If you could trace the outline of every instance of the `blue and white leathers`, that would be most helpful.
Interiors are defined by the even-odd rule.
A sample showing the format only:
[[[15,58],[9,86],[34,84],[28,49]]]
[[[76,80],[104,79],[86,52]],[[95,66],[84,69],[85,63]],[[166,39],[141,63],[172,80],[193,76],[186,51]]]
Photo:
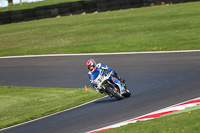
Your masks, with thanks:
[[[97,75],[95,71],[98,69],[100,69],[104,71],[107,70],[108,71],[112,71],[112,69],[112,68],[107,66],[107,65],[100,63],[99,62],[96,66],[96,70],[92,72],[90,71],[89,70],[88,74],[91,84],[93,87],[94,88],[96,84],[92,81],[96,78]],[[115,76],[113,72],[112,72],[112,76],[114,76],[115,78],[116,74]]]
[[[96,68],[93,72],[89,71],[88,74],[91,84],[96,91],[99,91],[98,89],[100,89],[100,88],[97,89],[96,86],[97,86],[97,82],[95,82],[95,81],[99,75],[104,75],[106,71],[111,72],[111,74],[109,78],[109,80],[118,85],[120,89],[121,93],[125,93],[124,86],[126,85],[122,83],[116,78],[117,74],[116,76],[112,70],[112,68],[105,65],[106,64],[98,63],[96,66]]]

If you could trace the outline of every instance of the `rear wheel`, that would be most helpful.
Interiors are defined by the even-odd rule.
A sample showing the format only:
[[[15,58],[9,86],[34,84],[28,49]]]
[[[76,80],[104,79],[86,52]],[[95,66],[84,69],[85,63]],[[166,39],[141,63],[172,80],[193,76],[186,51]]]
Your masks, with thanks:
[[[122,95],[121,95],[119,90],[116,88],[114,88],[108,87],[107,90],[108,93],[119,100],[122,100],[123,99]]]

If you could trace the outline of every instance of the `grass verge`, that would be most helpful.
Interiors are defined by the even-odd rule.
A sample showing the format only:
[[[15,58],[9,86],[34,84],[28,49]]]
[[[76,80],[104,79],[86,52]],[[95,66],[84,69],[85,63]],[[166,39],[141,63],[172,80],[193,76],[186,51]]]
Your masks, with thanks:
[[[125,126],[123,126],[119,128],[113,129],[106,131],[102,132],[105,133],[198,133],[200,132],[200,128],[199,124],[200,120],[200,109],[196,109],[196,110],[189,111],[171,115],[165,116],[151,120],[145,121],[140,121],[133,124],[129,124]]]
[[[4,128],[10,126],[37,118],[50,114],[76,106],[104,96],[90,88],[86,91],[82,88],[83,89],[76,89],[54,88],[44,88],[22,87],[0,87],[0,128]]]
[[[111,52],[124,52],[162,50],[162,51],[173,50],[185,50],[200,49],[200,2],[190,2],[192,3],[187,3],[171,5],[150,7],[138,8],[93,14],[79,15],[57,18],[52,18],[40,20],[4,25],[0,25],[0,56],[27,55],[63,53],[88,53]]]

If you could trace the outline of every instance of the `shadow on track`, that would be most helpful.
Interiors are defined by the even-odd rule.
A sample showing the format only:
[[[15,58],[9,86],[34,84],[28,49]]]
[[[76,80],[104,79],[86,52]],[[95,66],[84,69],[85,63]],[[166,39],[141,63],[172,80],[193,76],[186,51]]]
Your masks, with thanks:
[[[93,102],[97,104],[102,103],[108,103],[117,101],[121,101],[115,98],[107,98],[109,99],[105,99],[98,101]]]

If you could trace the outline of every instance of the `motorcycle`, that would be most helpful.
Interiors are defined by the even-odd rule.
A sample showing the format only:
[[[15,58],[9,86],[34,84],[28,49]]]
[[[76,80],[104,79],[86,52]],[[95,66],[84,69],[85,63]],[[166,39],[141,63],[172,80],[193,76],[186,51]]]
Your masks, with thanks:
[[[92,82],[96,84],[96,89],[101,90],[106,94],[110,96],[110,97],[114,97],[118,99],[118,100],[122,100],[125,96],[125,98],[130,97],[131,93],[131,91],[127,88],[125,83],[120,82],[117,78],[112,76],[112,71],[104,71],[100,69],[96,69],[93,73],[93,77]]]

